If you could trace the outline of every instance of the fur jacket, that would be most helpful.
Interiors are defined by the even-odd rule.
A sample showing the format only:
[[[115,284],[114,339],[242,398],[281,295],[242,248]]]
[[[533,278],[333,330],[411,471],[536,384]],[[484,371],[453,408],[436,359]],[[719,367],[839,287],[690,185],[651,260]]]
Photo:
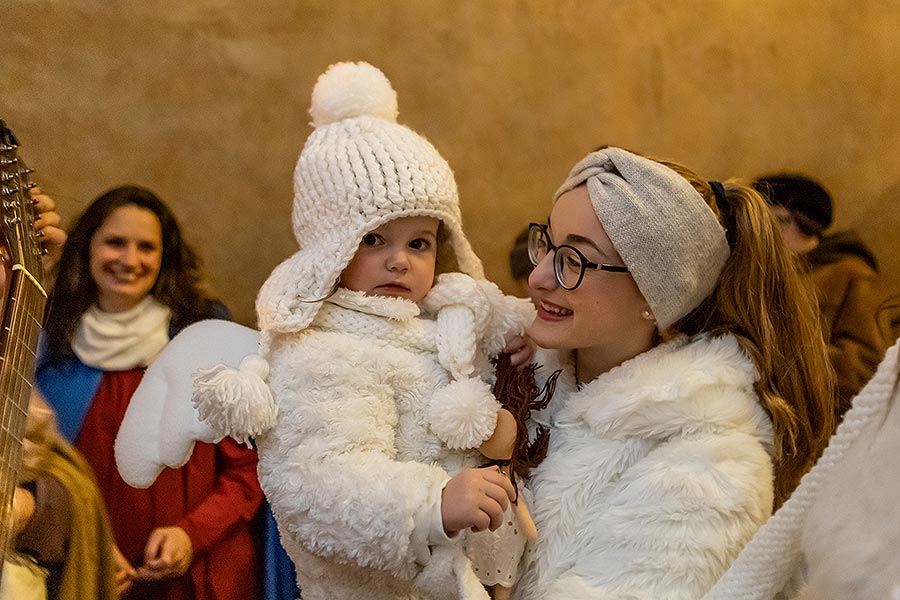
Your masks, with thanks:
[[[733,337],[675,338],[626,362],[577,390],[572,366],[566,363],[551,404],[536,419],[552,428],[548,456],[535,470],[529,484],[534,495],[533,514],[539,532],[516,595],[519,600],[700,599],[771,513],[773,504],[772,427],[752,388],[757,376],[754,366]],[[537,357],[551,372],[562,356],[556,354]]]
[[[470,278],[457,274],[441,279],[420,307],[406,300],[371,297],[341,289],[325,302],[310,328],[274,340],[267,358],[271,366],[268,382],[279,410],[275,427],[258,439],[260,481],[273,508],[285,548],[295,563],[304,599],[488,599],[458,541],[450,544],[435,516],[442,488],[451,475],[482,462],[476,448],[494,431],[499,405],[490,390],[491,366],[487,358],[501,351],[507,331],[522,331],[534,316],[530,303],[503,296],[496,287],[481,281],[473,299]],[[445,539],[436,546],[432,538],[435,527]]]

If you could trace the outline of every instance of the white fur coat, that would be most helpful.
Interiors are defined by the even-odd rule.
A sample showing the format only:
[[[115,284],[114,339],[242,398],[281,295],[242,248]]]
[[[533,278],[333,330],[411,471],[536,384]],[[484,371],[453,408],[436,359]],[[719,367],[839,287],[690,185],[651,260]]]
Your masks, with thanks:
[[[538,538],[532,550],[529,567],[516,590],[521,600],[700,599],[772,512],[773,480],[770,452],[773,437],[770,419],[759,405],[753,389],[756,371],[733,337],[707,337],[688,342],[683,338],[669,341],[604,374],[577,391],[571,366],[566,367],[550,407],[537,419],[551,425],[550,452],[531,478]],[[550,355],[539,357],[548,373],[554,366]]]
[[[423,304],[441,310],[434,319],[419,318],[417,306],[406,301],[370,298],[343,291],[325,303],[310,329],[274,340],[268,359],[271,367],[268,383],[280,411],[274,428],[258,439],[260,481],[275,514],[286,550],[295,562],[304,599],[380,599],[487,598],[458,543],[431,548],[422,530],[447,479],[464,467],[477,465],[481,457],[475,449],[493,430],[499,405],[490,393],[487,356],[502,349],[504,332],[528,325],[534,310],[526,304],[514,309],[497,295],[498,306],[474,320],[433,305],[444,285]],[[453,341],[463,327],[478,329],[476,339]],[[478,355],[470,355],[476,341],[481,341]],[[441,395],[454,383],[453,393]],[[448,302],[459,293],[447,293]]]

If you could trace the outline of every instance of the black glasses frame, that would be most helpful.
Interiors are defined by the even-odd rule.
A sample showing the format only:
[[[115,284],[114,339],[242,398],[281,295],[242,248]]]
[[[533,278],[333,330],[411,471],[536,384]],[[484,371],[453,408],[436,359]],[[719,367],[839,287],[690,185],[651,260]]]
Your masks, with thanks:
[[[604,263],[598,263],[588,260],[580,250],[568,244],[555,245],[550,241],[549,228],[547,224],[529,223],[528,249],[529,259],[535,267],[540,261],[535,258],[537,248],[532,248],[532,241],[535,237],[532,232],[536,229],[540,230],[547,245],[547,254],[554,253],[553,270],[557,282],[562,288],[570,291],[576,289],[581,283],[587,269],[623,273],[630,272],[627,267],[619,265],[612,265]],[[565,285],[560,271],[561,267],[556,257],[559,248],[565,248],[574,252],[580,260],[580,272],[576,283],[570,287]]]

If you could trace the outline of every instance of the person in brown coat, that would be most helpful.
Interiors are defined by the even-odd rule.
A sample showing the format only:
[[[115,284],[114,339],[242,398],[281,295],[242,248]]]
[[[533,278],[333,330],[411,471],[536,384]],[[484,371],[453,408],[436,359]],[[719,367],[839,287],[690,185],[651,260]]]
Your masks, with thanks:
[[[873,375],[890,343],[888,333],[879,321],[879,310],[888,295],[878,288],[878,261],[863,242],[851,232],[825,234],[832,221],[833,206],[831,197],[822,185],[808,177],[796,174],[781,174],[758,178],[753,187],[767,196],[772,210],[779,222],[783,239],[788,248],[803,258],[804,265],[816,288],[822,320],[823,333],[828,346],[832,365],[836,373],[838,399],[836,414],[839,420],[849,407],[853,397]]]

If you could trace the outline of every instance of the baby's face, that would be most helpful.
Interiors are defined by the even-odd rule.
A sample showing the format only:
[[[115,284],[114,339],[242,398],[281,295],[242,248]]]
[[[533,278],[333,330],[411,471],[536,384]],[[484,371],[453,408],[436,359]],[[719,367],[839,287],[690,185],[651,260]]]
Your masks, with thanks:
[[[434,278],[437,252],[437,235],[440,221],[434,218],[417,216],[399,218],[388,222],[363,236],[357,252],[341,276],[341,286],[351,290],[361,291],[370,296],[384,296],[402,298],[416,302],[422,300],[432,287]]]

